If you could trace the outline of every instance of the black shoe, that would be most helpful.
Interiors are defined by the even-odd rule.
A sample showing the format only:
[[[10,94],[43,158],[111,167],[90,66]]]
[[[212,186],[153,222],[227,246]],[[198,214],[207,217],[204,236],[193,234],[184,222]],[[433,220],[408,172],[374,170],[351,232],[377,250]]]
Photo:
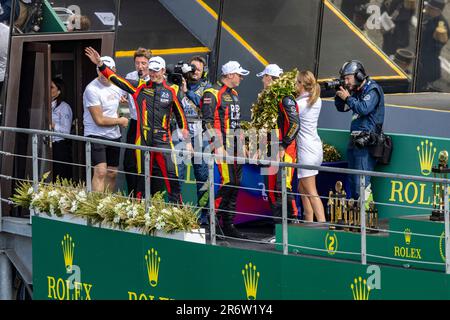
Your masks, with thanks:
[[[237,230],[235,226],[232,224],[228,225],[224,225],[222,229],[224,235],[229,237],[245,239],[248,239],[248,236],[244,234]]]

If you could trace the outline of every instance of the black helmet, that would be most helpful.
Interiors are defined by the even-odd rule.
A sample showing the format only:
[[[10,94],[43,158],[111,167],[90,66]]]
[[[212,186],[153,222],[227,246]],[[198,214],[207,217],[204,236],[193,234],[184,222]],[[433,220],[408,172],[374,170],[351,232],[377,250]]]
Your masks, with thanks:
[[[360,85],[367,77],[364,67],[360,61],[355,60],[351,60],[344,63],[339,72],[341,78],[343,78],[347,75],[355,75],[355,79]]]

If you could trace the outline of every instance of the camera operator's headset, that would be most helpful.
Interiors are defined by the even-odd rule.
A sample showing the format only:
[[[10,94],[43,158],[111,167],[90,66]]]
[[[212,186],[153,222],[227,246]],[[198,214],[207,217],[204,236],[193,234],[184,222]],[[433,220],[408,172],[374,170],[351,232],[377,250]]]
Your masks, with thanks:
[[[356,85],[361,85],[364,80],[368,77],[366,73],[363,65],[360,61],[356,60],[351,60],[344,63],[339,72],[341,79],[345,78],[344,77],[344,76],[353,74],[355,77],[356,83],[357,81]]]

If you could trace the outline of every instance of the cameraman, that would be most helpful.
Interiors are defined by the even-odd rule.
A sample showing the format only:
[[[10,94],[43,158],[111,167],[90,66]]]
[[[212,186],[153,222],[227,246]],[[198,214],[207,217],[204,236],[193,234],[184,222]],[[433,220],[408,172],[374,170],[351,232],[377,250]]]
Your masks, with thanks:
[[[370,79],[366,73],[363,64],[355,59],[344,63],[339,72],[341,79],[344,83],[344,87],[340,86],[336,93],[335,100],[335,105],[338,111],[343,112],[352,111],[353,113],[350,131],[351,131],[350,141],[347,152],[348,162],[348,168],[369,171],[373,171],[377,160],[369,153],[369,147],[376,142],[376,135],[381,134],[385,110],[384,101],[384,94],[382,89],[374,80]],[[351,197],[355,199],[359,199],[359,176],[349,174]],[[370,176],[365,176],[365,183],[366,189],[365,193],[366,209],[369,201],[373,201],[370,183]]]
[[[189,64],[194,70],[185,73],[182,82],[182,90],[185,95],[182,101],[183,108],[187,119],[193,145],[196,151],[202,152],[208,143],[205,140],[205,145],[202,140],[202,124],[199,111],[200,101],[204,91],[212,86],[206,77],[205,66],[206,68],[206,60],[200,56],[194,56],[189,60]],[[198,207],[204,207],[208,205],[208,186],[206,182],[208,179],[208,168],[206,163],[202,157],[194,157],[192,165],[196,184]],[[201,214],[200,220],[202,224],[208,224],[207,213],[207,209],[203,208]],[[181,179],[185,179],[186,165],[182,161],[179,166],[180,176]]]

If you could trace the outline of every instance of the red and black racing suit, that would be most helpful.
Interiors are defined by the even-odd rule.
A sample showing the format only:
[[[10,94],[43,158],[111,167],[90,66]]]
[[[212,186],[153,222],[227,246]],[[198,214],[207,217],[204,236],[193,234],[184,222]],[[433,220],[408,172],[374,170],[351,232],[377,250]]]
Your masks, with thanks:
[[[220,141],[215,141],[215,147],[223,146],[228,156],[236,156],[237,141],[235,140],[235,130],[240,128],[240,104],[237,91],[228,87],[219,81],[211,87],[204,91],[200,106],[202,117],[203,127],[210,132],[214,131],[215,138]],[[220,161],[215,160],[220,173],[221,183],[215,199],[215,206],[218,214],[222,216],[222,220],[224,228],[228,228],[232,225],[235,214],[237,194],[242,172],[242,166],[235,161],[228,164],[226,160]],[[231,138],[236,141],[231,142]]]
[[[297,103],[292,96],[286,96],[279,103],[277,123],[277,132],[279,144],[285,151],[284,157],[280,161],[282,162],[295,163],[297,158],[296,137],[300,128],[299,123],[300,122]],[[269,200],[273,212],[273,216],[281,217],[282,213],[281,190],[282,171],[281,168],[270,168],[278,170],[276,174],[268,175],[265,177]],[[288,218],[297,218],[298,212],[294,195],[288,193],[287,198]],[[290,167],[286,167],[286,186],[287,192],[292,193],[292,183],[294,176],[294,168]]]
[[[149,81],[139,84],[138,81],[127,80],[119,76],[103,64],[98,70],[113,83],[123,90],[131,94],[135,101],[137,112],[136,144],[169,149],[173,149],[173,145],[170,130],[170,119],[173,112],[179,128],[182,130],[184,139],[189,139],[188,126],[181,103],[182,97],[182,93],[178,86],[168,84],[164,81],[160,84]],[[178,171],[174,154],[158,152],[151,152],[150,166],[151,184],[151,192],[153,194],[166,188],[170,202],[182,202],[181,195],[180,184],[178,180]],[[144,156],[140,150],[136,150],[137,164],[137,172],[141,174],[144,170]],[[144,179],[139,179],[137,194],[141,193],[145,190],[144,183]]]

